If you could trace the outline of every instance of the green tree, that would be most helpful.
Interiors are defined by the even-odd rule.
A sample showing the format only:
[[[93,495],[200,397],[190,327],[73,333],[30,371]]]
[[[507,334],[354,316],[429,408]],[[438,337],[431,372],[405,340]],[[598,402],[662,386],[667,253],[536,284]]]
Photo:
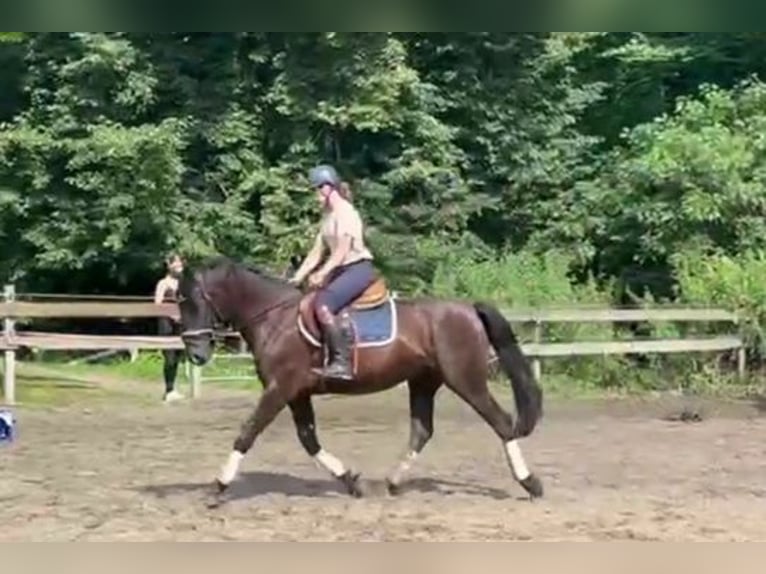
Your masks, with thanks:
[[[675,112],[634,128],[625,138],[625,149],[614,153],[612,166],[586,189],[589,209],[601,214],[596,239],[606,273],[618,273],[619,269],[635,265],[647,268],[667,269],[671,256],[687,249],[716,248],[732,254],[766,246],[766,162],[766,150],[762,135],[766,122],[766,86],[758,81],[746,81],[730,91],[706,85],[698,96],[679,99]]]

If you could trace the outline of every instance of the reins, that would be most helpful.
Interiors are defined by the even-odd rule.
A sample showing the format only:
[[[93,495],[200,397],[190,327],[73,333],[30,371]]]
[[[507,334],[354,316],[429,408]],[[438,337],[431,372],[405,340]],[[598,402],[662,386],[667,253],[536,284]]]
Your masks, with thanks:
[[[247,320],[246,324],[257,324],[269,314],[274,311],[287,306],[295,302],[299,302],[303,295],[301,292],[296,296],[291,296],[276,302],[275,304],[268,306],[251,317]]]

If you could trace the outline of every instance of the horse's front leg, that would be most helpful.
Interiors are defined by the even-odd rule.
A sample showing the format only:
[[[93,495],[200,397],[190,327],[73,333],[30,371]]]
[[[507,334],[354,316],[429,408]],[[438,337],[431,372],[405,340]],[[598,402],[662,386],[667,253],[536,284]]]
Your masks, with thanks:
[[[315,416],[310,396],[305,396],[294,400],[289,403],[299,440],[306,452],[321,466],[342,483],[349,494],[360,498],[363,494],[359,484],[359,474],[346,468],[340,460],[330,453],[322,448],[319,443],[316,431]]]
[[[393,495],[398,494],[402,483],[411,469],[414,463],[433,435],[433,420],[435,395],[442,382],[436,377],[426,376],[408,381],[409,392],[410,414],[411,423],[408,450],[394,471],[388,476],[386,480],[389,493]]]
[[[253,445],[256,439],[284,408],[287,403],[282,390],[276,385],[272,385],[265,390],[252,413],[242,425],[240,433],[234,442],[233,448],[216,481],[217,487],[217,498],[214,504],[221,504],[223,495],[236,476],[243,458]]]

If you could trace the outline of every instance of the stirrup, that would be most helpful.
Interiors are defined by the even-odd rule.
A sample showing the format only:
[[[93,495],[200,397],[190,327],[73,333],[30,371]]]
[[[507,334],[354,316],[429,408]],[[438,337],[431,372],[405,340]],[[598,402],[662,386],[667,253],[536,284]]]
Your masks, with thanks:
[[[318,367],[312,368],[312,371],[324,379],[335,380],[350,381],[354,380],[354,376],[352,370],[348,368],[341,367],[336,364],[331,364],[324,367]]]

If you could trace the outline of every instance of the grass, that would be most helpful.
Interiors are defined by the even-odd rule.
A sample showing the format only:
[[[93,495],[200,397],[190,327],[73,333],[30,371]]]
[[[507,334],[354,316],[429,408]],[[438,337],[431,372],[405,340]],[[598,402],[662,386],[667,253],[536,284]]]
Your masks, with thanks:
[[[544,361],[542,383],[546,397],[572,400],[640,396],[659,391],[678,391],[691,395],[733,398],[756,394],[764,388],[760,380],[738,381],[733,377],[710,368],[689,368],[688,364],[669,365],[665,363],[654,364],[649,368],[641,369],[613,358],[591,359],[576,362]],[[45,407],[130,399],[157,402],[163,391],[162,370],[164,366],[160,352],[144,352],[132,363],[124,357],[117,357],[90,364],[84,363],[73,364],[51,354],[31,363],[20,363],[18,371],[17,398],[21,404]],[[252,360],[218,357],[203,369],[202,389],[236,390],[259,393],[262,387],[255,374]],[[491,387],[502,394],[510,391],[510,384],[504,376],[491,380]],[[183,364],[179,368],[178,387],[184,394],[190,391]],[[241,377],[237,380],[215,380],[219,378]]]
[[[158,352],[143,352],[134,363],[121,356],[94,363],[77,363],[71,364],[68,357],[63,358],[50,353],[31,362],[17,362],[17,373],[16,398],[18,403],[26,407],[60,407],[129,400],[133,402],[156,403],[164,390],[162,355]],[[203,369],[202,390],[213,388],[259,392],[261,388],[251,361],[240,359],[235,360],[220,358]],[[177,389],[188,394],[190,381],[186,376],[186,363],[179,366]],[[214,377],[243,377],[238,380],[206,380]]]
[[[94,363],[80,363],[70,364],[54,359],[41,361],[41,364],[52,366],[67,374],[92,377],[99,376],[124,379],[147,384],[163,386],[163,359],[160,352],[144,351],[138,357],[136,361],[132,362],[123,357],[111,358]],[[255,374],[252,361],[248,359],[232,359],[218,355],[212,363],[202,369],[203,385],[212,385],[236,389],[260,389],[260,384]],[[187,374],[188,363],[183,362],[179,366],[177,383],[182,385],[188,383]],[[206,379],[219,377],[239,377],[243,380],[210,381]]]
[[[141,403],[145,401],[145,397],[117,387],[101,385],[69,376],[64,373],[53,375],[48,372],[38,372],[35,368],[29,369],[28,365],[18,365],[17,375],[16,396],[17,404],[27,408],[53,408],[68,407],[77,405],[85,407],[101,404],[129,401],[135,403]]]
[[[79,383],[48,380],[43,378],[32,378],[24,377],[19,382],[17,393],[17,402],[22,405],[36,407],[64,407],[77,405],[110,402],[116,399],[125,399],[127,395],[111,390],[100,388],[96,386]]]

